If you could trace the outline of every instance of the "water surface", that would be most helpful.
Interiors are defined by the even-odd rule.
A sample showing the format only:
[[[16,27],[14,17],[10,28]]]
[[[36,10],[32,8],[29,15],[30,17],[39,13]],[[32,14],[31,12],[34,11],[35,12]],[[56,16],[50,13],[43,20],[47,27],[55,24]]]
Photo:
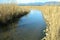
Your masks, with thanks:
[[[25,16],[20,19],[18,24],[19,28],[18,26],[16,29],[18,33],[18,35],[21,35],[18,37],[22,38],[19,40],[41,40],[41,37],[42,39],[45,35],[43,31],[46,27],[46,24],[41,11],[37,10],[31,10],[28,15]]]

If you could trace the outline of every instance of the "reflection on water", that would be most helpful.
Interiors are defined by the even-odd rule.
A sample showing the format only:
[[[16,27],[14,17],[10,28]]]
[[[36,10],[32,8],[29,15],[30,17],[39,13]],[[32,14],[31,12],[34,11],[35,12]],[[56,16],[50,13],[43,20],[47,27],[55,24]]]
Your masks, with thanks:
[[[46,27],[46,23],[45,22],[41,11],[37,10],[31,10],[31,12],[27,15],[21,18],[18,24],[20,26],[16,29],[18,30],[22,30],[20,34],[20,36],[22,39],[23,40],[23,39],[26,40],[40,40],[38,39],[42,40],[40,39],[43,38],[45,35],[43,31]]]
[[[18,23],[12,23],[12,25],[10,25],[7,27],[8,30],[3,32],[0,32],[0,40],[41,40],[41,38],[43,38],[45,36],[45,33],[43,31],[46,28],[46,24],[42,15],[42,12],[38,10],[31,10],[29,13],[29,14],[21,18],[21,19],[18,21]],[[3,31],[0,29],[0,31]],[[6,28],[6,27],[5,27]],[[15,28],[14,28],[15,27]],[[5,29],[4,30],[5,30]]]

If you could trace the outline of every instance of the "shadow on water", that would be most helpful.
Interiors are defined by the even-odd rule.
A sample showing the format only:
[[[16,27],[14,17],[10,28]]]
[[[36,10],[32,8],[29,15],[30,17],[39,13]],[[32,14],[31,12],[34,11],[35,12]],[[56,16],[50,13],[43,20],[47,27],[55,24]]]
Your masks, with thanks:
[[[12,18],[10,18],[10,20],[6,20],[4,23],[3,21],[0,21],[0,34],[1,32],[5,32],[11,29],[10,28],[12,28],[12,25],[17,24],[19,20],[22,16],[27,15],[28,13],[27,11],[24,12],[21,14],[20,12],[18,12],[19,13],[19,15],[16,15],[17,12],[14,13],[14,15],[12,16]],[[15,27],[13,26],[13,27]],[[10,15],[11,16],[11,15]]]
[[[14,18],[14,17],[10,20],[8,20],[4,23],[0,21],[0,33],[3,32],[9,31],[12,26],[13,22],[15,24],[18,22],[19,18]]]
[[[45,35],[46,34],[42,31],[46,29],[46,24],[41,11],[37,10],[31,10],[28,15],[26,15],[16,21],[18,21],[18,23],[14,22],[16,23],[13,24],[9,26],[12,27],[12,25],[14,26],[13,27],[16,25],[18,25],[15,29],[13,28],[7,33],[11,33],[9,35],[14,39],[12,40],[41,40]],[[8,25],[7,28],[8,29],[9,29]],[[0,30],[1,30],[1,29],[0,28]],[[14,30],[16,31],[13,31]],[[5,32],[6,32],[6,31],[5,30]],[[11,35],[12,35],[13,36],[11,36]],[[0,36],[0,38],[1,38],[1,37]]]

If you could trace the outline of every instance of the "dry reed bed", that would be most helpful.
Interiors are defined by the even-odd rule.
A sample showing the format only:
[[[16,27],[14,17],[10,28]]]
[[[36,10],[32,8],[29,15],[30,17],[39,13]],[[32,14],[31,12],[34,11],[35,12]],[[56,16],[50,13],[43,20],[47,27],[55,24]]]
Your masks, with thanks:
[[[47,24],[46,33],[46,35],[45,40],[60,40],[60,6],[48,6],[48,8],[47,6],[43,12],[43,14]]]
[[[16,20],[23,16],[27,14],[28,14],[29,10],[24,10],[24,9],[17,6],[18,5],[14,5],[10,4],[12,5],[8,4],[10,5],[4,4],[2,5],[0,5],[0,40],[13,40],[14,37],[12,36],[15,34],[12,35],[13,32],[14,34],[16,30],[15,28],[17,27],[17,23],[14,23],[17,21],[19,20]],[[12,21],[16,21],[14,22]],[[17,38],[16,37],[16,39],[17,39]]]
[[[10,5],[4,4],[1,5],[0,3],[0,24],[1,22],[6,23],[6,21],[11,20],[16,17],[20,17],[25,15],[28,14],[29,10],[28,11],[21,8],[16,5],[8,4]]]

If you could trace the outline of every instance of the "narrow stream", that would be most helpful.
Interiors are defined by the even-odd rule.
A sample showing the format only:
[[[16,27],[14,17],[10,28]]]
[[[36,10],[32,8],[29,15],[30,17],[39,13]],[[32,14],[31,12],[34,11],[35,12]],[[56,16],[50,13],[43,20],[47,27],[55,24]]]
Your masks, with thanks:
[[[21,40],[41,40],[45,35],[46,34],[42,31],[46,28],[46,24],[41,11],[37,10],[31,10],[28,15],[25,16],[21,18],[18,24],[19,28],[18,26],[17,31],[19,31],[19,34],[21,38]]]

